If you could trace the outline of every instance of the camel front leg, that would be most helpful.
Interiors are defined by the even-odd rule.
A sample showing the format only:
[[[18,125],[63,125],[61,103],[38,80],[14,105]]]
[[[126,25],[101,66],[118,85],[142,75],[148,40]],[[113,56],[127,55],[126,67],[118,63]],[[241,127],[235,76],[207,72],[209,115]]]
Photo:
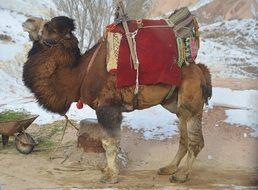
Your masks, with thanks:
[[[170,181],[173,182],[184,182],[187,180],[190,173],[192,169],[193,164],[197,156],[201,150],[204,146],[204,141],[202,131],[202,125],[201,123],[202,113],[200,113],[190,118],[187,123],[188,143],[188,154],[186,162],[184,166],[170,177]]]
[[[119,169],[117,161],[118,149],[120,141],[120,137],[121,133],[120,127],[122,120],[121,108],[120,107],[112,106],[105,106],[96,110],[98,121],[103,127],[103,128],[106,132],[106,137],[101,140],[102,141],[102,145],[105,150],[106,153],[107,165],[106,169],[104,171],[104,175],[101,179],[100,181],[104,183],[118,183]]]
[[[105,138],[107,139],[102,139],[102,145],[106,152],[105,151],[107,162],[107,166],[104,172],[104,176],[102,177],[100,181],[104,183],[118,183],[119,168],[117,160],[118,150],[119,145],[119,141],[114,138]]]

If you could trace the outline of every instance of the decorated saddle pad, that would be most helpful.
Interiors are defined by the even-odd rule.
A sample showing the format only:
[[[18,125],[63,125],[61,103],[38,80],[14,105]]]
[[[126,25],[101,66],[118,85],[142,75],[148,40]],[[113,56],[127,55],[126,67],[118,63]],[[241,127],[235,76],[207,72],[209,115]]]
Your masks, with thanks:
[[[166,20],[142,20],[141,23],[134,21],[128,21],[128,24],[130,32],[135,32],[136,50],[139,62],[139,85],[158,84],[160,83],[179,86],[180,82],[180,67],[177,63],[178,58],[176,37],[175,35],[168,26]],[[113,64],[107,66],[109,72],[115,73],[117,75],[117,79],[116,83],[118,88],[134,85],[136,80],[136,70],[134,69],[126,36],[122,25],[117,25],[108,35],[109,45],[108,49],[116,49],[118,53],[109,54],[107,62],[111,61]]]
[[[127,22],[130,35],[134,37],[134,45],[139,62],[139,85],[151,85],[160,83],[178,86],[180,83],[180,67],[185,63],[195,61],[199,47],[199,40],[198,23],[187,7],[183,7],[177,10],[176,10],[167,18],[159,20],[133,20]],[[115,73],[117,77],[117,87],[122,87],[134,85],[136,82],[136,76],[137,72],[134,68],[126,35],[122,24],[117,25],[113,24],[108,26],[107,27],[107,40],[108,44],[107,61],[107,68],[108,72]]]

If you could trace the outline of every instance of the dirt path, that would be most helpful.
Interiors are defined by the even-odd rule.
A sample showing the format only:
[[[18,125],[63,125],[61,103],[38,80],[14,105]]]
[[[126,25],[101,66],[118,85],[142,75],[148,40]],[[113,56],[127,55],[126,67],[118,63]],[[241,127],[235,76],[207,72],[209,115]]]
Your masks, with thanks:
[[[233,90],[248,90],[253,89],[257,90],[258,88],[258,80],[245,78],[243,79],[230,78],[222,79],[218,78],[214,78],[212,81],[214,87],[220,87],[231,88]]]

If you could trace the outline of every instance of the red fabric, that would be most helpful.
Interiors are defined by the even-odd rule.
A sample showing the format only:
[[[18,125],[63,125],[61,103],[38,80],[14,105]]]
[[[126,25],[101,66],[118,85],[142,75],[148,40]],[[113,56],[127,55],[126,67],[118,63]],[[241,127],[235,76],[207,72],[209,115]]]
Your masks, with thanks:
[[[140,28],[136,36],[136,46],[138,58],[140,63],[139,76],[139,83],[143,85],[163,83],[164,84],[174,85],[178,86],[180,83],[180,68],[177,64],[177,60],[178,56],[176,38],[174,32],[172,32],[170,28]],[[123,35],[120,46],[118,62],[117,75],[117,79],[116,83],[118,88],[134,85],[136,80],[136,70],[133,69],[133,64],[131,60],[129,46],[122,25],[118,25],[115,29],[111,30],[114,32],[118,32]],[[147,26],[168,25],[164,20],[142,20],[143,26]],[[130,32],[134,32],[137,28],[137,21],[129,21],[128,24]]]
[[[83,107],[83,103],[80,99],[76,104],[77,109],[82,109]]]

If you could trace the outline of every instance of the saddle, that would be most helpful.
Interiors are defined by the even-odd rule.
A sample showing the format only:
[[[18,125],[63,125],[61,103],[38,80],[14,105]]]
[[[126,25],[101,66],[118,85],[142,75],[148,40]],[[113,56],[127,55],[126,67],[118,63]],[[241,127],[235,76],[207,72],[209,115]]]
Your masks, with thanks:
[[[136,84],[136,78],[139,79],[139,85],[158,84],[159,83],[178,86],[180,85],[181,74],[180,69],[183,63],[193,62],[196,58],[199,47],[199,39],[198,24],[195,18],[186,7],[180,8],[182,9],[177,10],[168,17],[164,19],[156,20],[143,19],[141,20],[129,20],[127,23],[131,39],[134,45],[135,53],[139,62],[139,71],[134,69],[130,50],[126,34],[127,34],[122,24],[111,24],[106,27],[107,51],[107,71],[117,75],[117,87],[131,86]]]

